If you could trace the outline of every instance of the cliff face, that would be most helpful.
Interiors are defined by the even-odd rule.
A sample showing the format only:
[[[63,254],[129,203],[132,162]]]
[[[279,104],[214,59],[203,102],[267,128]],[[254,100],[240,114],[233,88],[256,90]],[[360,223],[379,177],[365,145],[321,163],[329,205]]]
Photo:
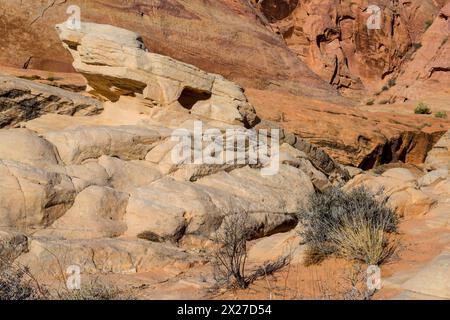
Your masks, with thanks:
[[[347,95],[354,95],[365,88],[373,92],[378,90],[390,80],[397,77],[404,63],[408,62],[421,42],[424,33],[438,15],[440,10],[447,1],[417,0],[410,1],[384,0],[368,1],[364,0],[352,1],[328,0],[266,0],[264,1],[255,1],[261,12],[267,17],[275,31],[281,34],[288,45],[298,56],[303,61],[323,79],[338,88],[343,93]],[[366,23],[370,19],[369,5],[377,5],[381,10],[380,15],[380,30],[369,30]]]
[[[282,89],[298,94],[320,97],[338,96],[336,91],[308,68],[286,45],[283,39],[274,33],[263,17],[250,1],[226,0],[198,0],[186,1],[178,0],[114,1],[95,0],[93,1],[74,1],[70,3],[80,5],[82,21],[108,24],[132,30],[142,35],[147,46],[151,51],[167,55],[214,73],[218,73],[243,85],[263,89]],[[71,58],[61,47],[54,31],[54,26],[66,17],[67,2],[62,0],[46,1],[18,1],[0,0],[0,16],[3,38],[0,44],[0,65],[57,71],[72,71]]]

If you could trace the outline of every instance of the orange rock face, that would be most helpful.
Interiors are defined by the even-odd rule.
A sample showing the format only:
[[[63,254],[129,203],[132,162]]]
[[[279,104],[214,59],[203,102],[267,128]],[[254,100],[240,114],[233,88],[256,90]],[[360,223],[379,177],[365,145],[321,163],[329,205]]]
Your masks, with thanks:
[[[418,0],[408,1],[391,1],[385,0],[369,1],[307,0],[303,1],[293,0],[272,0],[268,1],[257,1],[261,10],[269,20],[274,28],[282,35],[291,49],[315,72],[323,79],[340,89],[342,93],[352,96],[364,89],[375,91],[381,88],[390,79],[396,77],[403,63],[408,60],[414,45],[420,43],[422,35],[438,14],[445,1]],[[379,29],[369,29],[367,24],[378,19],[376,14],[372,16],[368,5],[376,5],[380,9],[379,18]]]
[[[255,107],[258,115],[264,119],[278,122],[285,129],[301,136],[309,142],[321,147],[331,156],[342,164],[368,169],[380,164],[399,161],[416,164],[423,163],[428,152],[450,125],[450,121],[429,117],[425,121],[422,115],[405,115],[386,112],[368,112],[355,107],[329,103],[286,94],[256,90],[251,89],[246,92],[250,101]],[[420,126],[424,121],[428,122],[426,126]]]
[[[402,101],[407,100],[422,100],[430,103],[431,108],[438,106],[445,111],[450,111],[449,99],[450,91],[450,43],[449,39],[450,35],[450,2],[440,12],[438,16],[424,35],[420,47],[414,55],[409,63],[406,64],[404,69],[398,78],[397,85],[392,91],[393,99]]]
[[[287,47],[282,38],[274,34],[261,15],[250,2],[234,0],[194,0],[186,1],[180,0],[112,1],[95,0],[91,1],[70,1],[80,6],[82,21],[110,24],[132,30],[142,35],[147,46],[151,50],[197,66],[209,72],[218,73],[245,86],[268,89],[282,89],[298,94],[320,97],[338,96],[336,91],[315,74]],[[0,64],[21,67],[58,71],[73,71],[71,65],[72,59],[59,44],[58,38],[53,26],[64,21],[70,16],[65,13],[69,4],[64,1],[53,1],[51,6],[45,1],[20,1],[0,0],[2,28],[2,40],[0,44]]]

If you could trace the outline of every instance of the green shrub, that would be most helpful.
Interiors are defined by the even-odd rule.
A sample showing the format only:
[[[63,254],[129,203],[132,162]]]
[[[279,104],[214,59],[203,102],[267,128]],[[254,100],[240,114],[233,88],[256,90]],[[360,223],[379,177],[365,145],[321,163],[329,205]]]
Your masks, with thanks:
[[[412,45],[415,50],[417,50],[421,48],[422,46],[422,44],[420,43],[415,43]]]
[[[382,91],[386,91],[389,90],[389,87],[385,85],[385,86],[382,87]]]
[[[302,235],[307,245],[306,265],[318,263],[332,255],[350,260],[355,260],[372,265],[377,265],[386,261],[395,251],[396,243],[391,235],[397,231],[398,217],[394,210],[388,206],[386,197],[379,194],[373,194],[361,186],[349,192],[345,192],[337,188],[333,188],[324,193],[318,193],[311,195],[306,208],[299,213],[299,219],[304,227]]]
[[[422,102],[420,102],[416,107],[414,112],[416,113],[414,114],[430,114],[432,113],[428,105]]]
[[[426,20],[424,24],[425,31],[429,29],[429,28],[433,23],[433,21],[431,20]]]
[[[396,84],[396,80],[394,79],[390,79],[388,82],[388,86],[391,87],[395,86]]]
[[[437,118],[446,119],[448,118],[447,113],[444,111],[439,111],[435,113],[435,117]]]
[[[369,106],[374,105],[375,102],[374,99],[371,99],[367,101],[366,104],[367,105]]]

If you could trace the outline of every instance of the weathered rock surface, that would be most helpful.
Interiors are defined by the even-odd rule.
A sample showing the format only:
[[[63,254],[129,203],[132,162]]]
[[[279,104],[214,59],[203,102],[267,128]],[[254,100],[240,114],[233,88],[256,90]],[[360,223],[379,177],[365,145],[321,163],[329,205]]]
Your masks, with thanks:
[[[117,101],[121,95],[142,94],[144,98],[153,101],[157,104],[188,109],[194,114],[231,124],[242,123],[253,126],[256,120],[253,108],[249,105],[242,88],[218,75],[207,73],[192,65],[186,64],[168,57],[148,52],[143,43],[140,35],[127,30],[107,25],[88,23],[81,23],[81,30],[71,30],[64,24],[57,25],[59,36],[66,48],[72,55],[74,59],[74,68],[85,76],[91,89],[89,93],[104,97],[112,101]]]
[[[124,234],[127,228],[124,218],[129,196],[128,195],[106,187],[90,186],[78,194],[72,207],[61,218],[56,221],[48,228],[43,231],[36,233],[36,235],[59,236],[68,239],[114,238]]]
[[[421,38],[427,27],[434,19],[445,2],[415,0],[406,2],[382,0],[369,2],[365,1],[310,0],[300,1],[268,0],[270,1],[256,1],[262,13],[267,17],[275,31],[281,34],[290,48],[315,72],[323,79],[338,88],[343,93],[349,95],[356,95],[365,89],[372,91],[379,90],[391,78],[396,78],[403,63],[407,62],[413,49],[413,44],[420,43]],[[380,10],[379,21],[376,13],[372,19],[369,5],[376,5]],[[379,23],[379,30],[370,30],[367,25],[372,22]],[[441,32],[446,33],[445,26],[441,25]],[[421,66],[417,67],[422,70]]]
[[[431,117],[423,119],[421,115],[403,115],[386,112],[365,112],[353,107],[306,99],[301,97],[277,93],[271,93],[252,89],[247,91],[250,102],[255,106],[257,113],[261,118],[275,122],[284,129],[323,149],[328,154],[342,164],[366,169],[370,169],[380,164],[400,161],[408,163],[419,164],[424,162],[428,152],[447,130],[450,125],[448,120]],[[427,125],[423,126],[417,125],[426,121]]]
[[[70,178],[65,175],[40,169],[18,162],[6,160],[0,160],[0,179],[2,182],[2,187],[0,191],[0,215],[1,227],[13,227],[25,231],[47,226],[63,215],[72,204],[74,200],[76,193],[74,186]]]
[[[450,111],[447,106],[450,83],[450,42],[448,41],[450,36],[450,3],[447,3],[436,16],[435,20],[429,27],[423,36],[418,49],[407,63],[398,77],[396,86],[389,92],[392,100],[404,101],[405,100],[420,100],[428,102],[431,106],[433,111]]]
[[[263,238],[283,232],[292,232],[298,221],[296,215],[311,193],[349,180],[348,172],[324,152],[296,136],[283,132],[279,170],[272,175],[263,175],[262,171],[271,163],[267,159],[249,163],[249,146],[225,145],[219,153],[243,151],[244,156],[222,164],[190,163],[190,153],[178,162],[173,159],[174,129],[184,128],[189,135],[195,131],[198,121],[202,121],[203,130],[214,129],[223,139],[229,132],[235,138],[252,126],[255,134],[266,126],[254,127],[258,118],[241,87],[219,75],[211,74],[176,60],[144,50],[139,36],[132,32],[104,25],[84,24],[84,29],[76,33],[59,27],[60,37],[74,56],[74,65],[86,78],[91,92],[107,99],[101,114],[45,114],[21,123],[22,129],[0,129],[0,177],[4,184],[0,192],[0,226],[23,231],[30,239],[27,253],[17,244],[17,262],[29,265],[33,271],[43,274],[45,269],[57,272],[71,265],[80,265],[85,273],[140,273],[166,269],[177,274],[205,262],[201,252],[209,251],[215,233],[232,214],[249,213],[250,227],[256,231],[255,238]],[[211,141],[204,136],[200,142],[201,151],[212,156]],[[208,95],[206,99],[196,101],[199,93]],[[214,140],[214,146],[222,144]]]
[[[21,121],[27,121],[38,117],[47,113],[54,113],[66,115],[78,115],[85,116],[98,114],[103,110],[102,104],[98,101],[80,94],[70,92],[47,85],[36,83],[32,81],[13,77],[0,75],[0,128],[11,127],[18,125]]]
[[[450,169],[450,129],[437,143],[429,153],[426,159],[425,164],[428,169],[434,170],[442,168]]]
[[[140,33],[151,51],[173,57],[177,59],[197,66],[209,72],[220,74],[244,86],[290,91],[318,97],[337,97],[336,92],[306,67],[286,45],[283,40],[270,29],[262,16],[250,2],[230,0],[213,1],[193,0],[188,1],[174,0],[155,0],[127,3],[115,0],[107,3],[96,1],[74,1],[69,4],[80,5],[82,20],[119,26]],[[68,5],[65,1],[56,1],[49,5],[34,1],[13,2],[6,0],[2,0],[0,4],[4,10],[0,17],[4,24],[7,36],[1,43],[0,64],[56,71],[65,71],[72,70],[72,59],[61,47],[57,36],[54,32],[54,25],[65,19]]]
[[[24,129],[12,129],[8,130],[0,130],[0,159],[7,160],[16,161],[31,165],[37,166],[54,165],[58,164],[58,159],[53,145],[30,130]]]

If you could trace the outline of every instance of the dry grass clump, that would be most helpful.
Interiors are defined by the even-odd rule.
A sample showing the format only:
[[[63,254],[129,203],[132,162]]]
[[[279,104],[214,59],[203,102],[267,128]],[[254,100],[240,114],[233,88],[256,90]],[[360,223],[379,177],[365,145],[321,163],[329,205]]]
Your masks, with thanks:
[[[354,260],[371,265],[379,265],[386,261],[395,252],[396,242],[392,235],[397,231],[398,217],[394,210],[387,203],[387,198],[379,194],[373,194],[362,187],[346,192],[337,188],[333,188],[324,193],[311,194],[307,207],[299,213],[299,218],[304,227],[302,234],[308,246],[306,261],[307,265],[315,264],[332,255],[350,260]]]

